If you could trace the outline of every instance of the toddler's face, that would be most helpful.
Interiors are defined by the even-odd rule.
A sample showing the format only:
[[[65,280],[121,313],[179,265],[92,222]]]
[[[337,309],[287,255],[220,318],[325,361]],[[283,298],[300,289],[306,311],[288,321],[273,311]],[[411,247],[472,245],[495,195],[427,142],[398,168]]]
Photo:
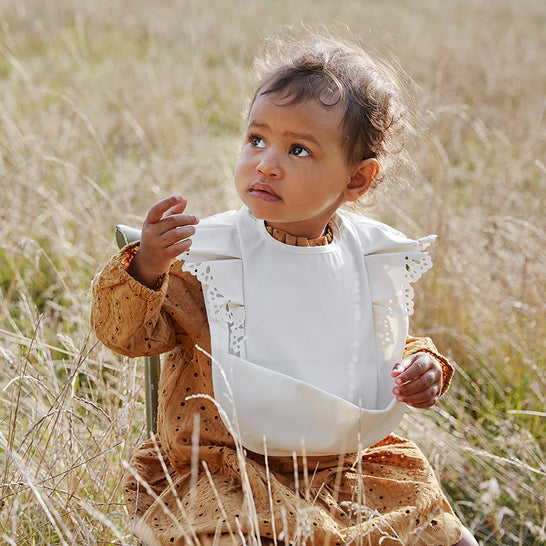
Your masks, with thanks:
[[[235,172],[235,183],[239,196],[256,218],[266,220],[269,225],[282,229],[296,236],[318,237],[322,234],[331,216],[344,201],[344,192],[351,178],[352,166],[348,163],[345,150],[342,145],[342,106],[326,106],[314,101],[286,105],[277,96],[261,95],[256,100],[251,109],[245,138]]]

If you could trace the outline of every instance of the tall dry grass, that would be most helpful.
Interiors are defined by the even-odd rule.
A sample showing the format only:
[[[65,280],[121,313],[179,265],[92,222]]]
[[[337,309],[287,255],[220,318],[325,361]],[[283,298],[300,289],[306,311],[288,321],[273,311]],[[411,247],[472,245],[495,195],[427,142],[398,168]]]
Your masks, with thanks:
[[[420,87],[419,106],[427,114],[428,130],[412,147],[419,174],[404,188],[383,198],[373,214],[413,235],[435,232],[441,237],[434,249],[435,269],[420,282],[414,332],[431,335],[443,351],[457,360],[459,373],[444,400],[432,411],[409,413],[402,430],[419,443],[430,458],[457,513],[483,544],[545,545],[546,344],[544,295],[545,195],[544,95],[546,10],[540,0],[423,2],[345,0],[334,3],[324,0],[235,2],[163,1],[78,2],[67,0],[0,1],[0,179],[2,200],[0,230],[0,430],[1,476],[0,541],[7,544],[131,544],[132,540],[118,488],[123,461],[144,436],[142,364],[114,355],[95,343],[88,326],[89,280],[114,250],[112,228],[118,221],[138,225],[150,204],[172,192],[184,192],[194,213],[204,215],[238,205],[230,185],[243,97],[248,92],[251,61],[261,42],[281,24],[296,21],[346,24],[368,45],[399,62]]]

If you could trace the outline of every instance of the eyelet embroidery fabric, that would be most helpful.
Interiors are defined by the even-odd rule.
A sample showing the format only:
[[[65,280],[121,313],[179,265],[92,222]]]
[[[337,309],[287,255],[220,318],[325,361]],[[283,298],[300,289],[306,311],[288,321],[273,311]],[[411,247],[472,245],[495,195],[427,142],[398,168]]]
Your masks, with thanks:
[[[387,317],[395,318],[408,317],[412,315],[414,311],[414,290],[410,283],[416,282],[425,273],[432,268],[433,263],[431,257],[425,253],[420,253],[416,256],[405,255],[404,260],[404,265],[406,272],[404,275],[404,282],[400,289],[395,292],[394,297],[385,302],[382,306],[386,311],[386,316],[377,314],[375,320],[376,334],[380,341],[383,348],[387,348],[394,343],[394,339],[393,332]],[[426,242],[432,242],[435,238],[423,238],[417,242],[424,247]],[[373,302],[377,305],[381,302]]]
[[[426,272],[433,267],[432,260],[428,254],[422,253],[417,257],[405,256],[405,264],[406,272],[405,276],[406,282],[403,288],[403,292],[400,300],[405,309],[404,312],[407,316],[412,315],[414,311],[414,304],[413,300],[414,296],[414,290],[410,283],[416,282]]]
[[[183,270],[188,272],[194,276],[201,282],[207,303],[207,312],[211,311],[211,315],[208,320],[222,320],[229,326],[230,350],[234,355],[240,356],[241,351],[241,346],[244,339],[244,325],[245,315],[243,307],[234,308],[228,298],[219,292],[218,288],[214,284],[214,277],[211,271],[210,265],[206,262],[193,263],[184,261]],[[181,260],[187,258],[188,252],[181,254]]]
[[[417,256],[405,256],[404,259],[406,272],[403,277],[405,281],[402,287],[395,293],[395,297],[389,300],[388,308],[390,317],[407,317],[413,314],[413,297],[416,295],[410,283],[418,281],[432,266],[432,260],[428,254],[421,253]]]

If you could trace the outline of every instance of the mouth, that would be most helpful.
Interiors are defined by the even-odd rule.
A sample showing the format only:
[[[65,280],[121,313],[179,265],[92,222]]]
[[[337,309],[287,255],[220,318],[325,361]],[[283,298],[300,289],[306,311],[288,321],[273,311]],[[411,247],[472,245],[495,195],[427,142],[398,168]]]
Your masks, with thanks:
[[[267,183],[257,182],[252,185],[248,191],[248,194],[253,197],[259,199],[266,201],[277,201],[281,200],[280,195],[279,197]]]

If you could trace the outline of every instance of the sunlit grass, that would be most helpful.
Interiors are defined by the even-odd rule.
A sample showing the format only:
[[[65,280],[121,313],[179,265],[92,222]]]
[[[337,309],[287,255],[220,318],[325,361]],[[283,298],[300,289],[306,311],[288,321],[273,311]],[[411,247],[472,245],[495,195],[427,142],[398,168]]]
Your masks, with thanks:
[[[118,485],[124,461],[144,436],[142,365],[96,346],[88,325],[90,279],[113,251],[113,226],[120,222],[138,225],[152,202],[172,193],[185,193],[193,213],[205,215],[238,206],[230,181],[235,159],[244,98],[249,91],[252,60],[264,40],[280,24],[297,21],[347,24],[368,46],[398,60],[421,89],[417,100],[427,129],[411,148],[418,172],[405,187],[381,198],[373,214],[412,235],[439,233],[433,252],[436,267],[419,282],[413,332],[429,335],[459,366],[451,391],[433,411],[411,411],[401,427],[429,456],[457,513],[483,544],[545,544],[546,430],[545,201],[546,182],[544,116],[546,10],[539,0],[432,2],[305,1],[254,2],[190,1],[153,3],[124,0],[119,2],[27,1],[6,0],[0,4],[0,181],[2,193],[0,232],[0,543],[15,544],[132,543]]]

